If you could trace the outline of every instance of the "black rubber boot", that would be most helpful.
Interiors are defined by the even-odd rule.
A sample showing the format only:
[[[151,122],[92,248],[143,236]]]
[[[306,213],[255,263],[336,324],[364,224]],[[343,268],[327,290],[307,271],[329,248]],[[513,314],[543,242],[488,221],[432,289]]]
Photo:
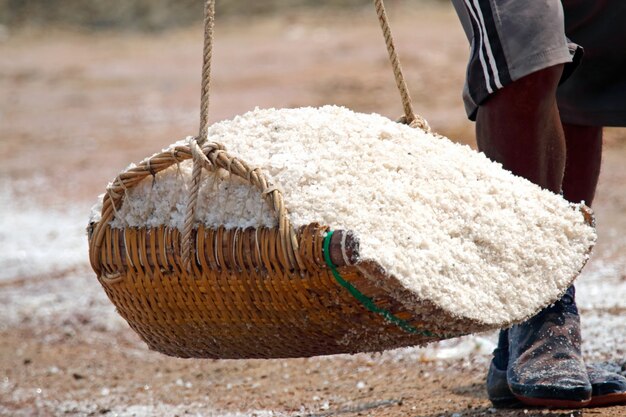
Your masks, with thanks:
[[[592,387],[592,398],[590,406],[603,406],[621,404],[626,404],[626,377],[613,372],[608,371],[598,366],[587,366],[587,371]]]
[[[509,330],[500,330],[498,345],[494,351],[487,377],[487,393],[492,404],[497,407],[513,407],[523,405],[510,389],[507,379],[507,370],[509,366]],[[585,370],[591,384],[592,398],[588,405],[595,406],[626,404],[626,377],[594,365],[588,365]],[[580,352],[580,335],[579,330],[577,309],[575,303],[575,291],[572,287],[558,304],[564,304],[564,306],[552,306],[539,313],[538,316],[549,315],[554,319],[554,314],[558,314],[559,308],[570,316],[561,318],[563,322],[568,321],[570,325],[574,322],[572,335],[576,336],[574,345],[578,345],[577,352]],[[549,405],[543,403],[546,398],[530,400],[534,405],[557,406],[552,401]],[[540,327],[541,323],[534,318],[517,327],[528,325],[533,321]],[[581,407],[586,401],[580,401],[575,404]],[[534,344],[541,344],[540,340]],[[572,400],[568,397],[566,401]],[[542,404],[536,402],[541,400]],[[550,334],[555,335],[555,331]],[[550,389],[550,393],[555,391]],[[560,401],[561,397],[556,401]]]
[[[508,337],[508,329],[502,329],[499,334],[498,345],[494,351],[493,356],[487,376],[486,388],[489,399],[495,407],[512,407],[520,403],[510,390],[507,381],[508,354],[509,348]]]
[[[592,388],[581,353],[580,319],[576,305],[574,287],[570,287],[561,299],[524,323],[509,328],[509,358],[507,370],[507,379],[510,390],[520,401],[528,405],[558,408],[568,408],[583,407],[589,404],[592,396]]]
[[[487,377],[487,394],[494,407],[499,408],[515,408],[523,405],[513,394],[509,388],[506,375],[508,364],[508,330],[501,330],[499,340],[498,346],[494,351],[494,356],[491,362]],[[587,365],[586,369],[592,388],[592,398],[588,406],[605,406],[622,404],[626,404],[626,377],[614,372],[609,371],[597,365]]]

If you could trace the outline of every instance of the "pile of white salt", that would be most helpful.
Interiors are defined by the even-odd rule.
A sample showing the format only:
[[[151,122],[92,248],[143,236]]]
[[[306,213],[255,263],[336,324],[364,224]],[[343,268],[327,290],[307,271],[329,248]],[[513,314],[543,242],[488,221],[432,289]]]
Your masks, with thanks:
[[[374,260],[420,298],[429,300],[454,315],[467,317],[488,324],[501,325],[524,319],[557,298],[579,272],[596,238],[594,229],[586,224],[580,212],[562,198],[510,173],[470,148],[395,122],[375,114],[359,114],[340,107],[257,110],[211,126],[209,140],[224,144],[230,153],[261,169],[282,192],[294,227],[317,222],[335,229],[353,230],[360,239],[362,260]],[[151,227],[164,224],[182,228],[191,169],[191,162],[172,167],[147,180],[128,192],[123,205],[112,222],[113,227]],[[224,225],[228,227],[275,226],[275,219],[258,191],[223,171],[216,175],[204,172],[196,220],[208,226]],[[95,206],[93,220],[97,220],[99,208]]]

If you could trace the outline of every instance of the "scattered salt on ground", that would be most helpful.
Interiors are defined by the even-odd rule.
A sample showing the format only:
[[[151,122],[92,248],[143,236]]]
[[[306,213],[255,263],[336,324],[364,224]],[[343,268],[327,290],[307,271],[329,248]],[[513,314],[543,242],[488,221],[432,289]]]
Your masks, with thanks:
[[[155,401],[150,404],[134,404],[122,406],[118,405],[112,407],[108,404],[119,402],[119,392],[112,395],[106,394],[94,400],[84,401],[58,401],[50,400],[45,402],[46,408],[53,409],[60,415],[100,415],[104,417],[150,417],[154,416],[169,417],[185,416],[194,417],[279,417],[289,415],[269,410],[250,410],[238,412],[212,410],[209,404],[196,402],[177,405],[163,403]]]
[[[69,273],[64,273],[62,277],[54,278],[47,274],[41,279],[25,279],[21,285],[3,287],[0,292],[0,331],[27,321],[32,325],[45,330],[43,337],[44,342],[51,342],[53,338],[63,337],[63,333],[67,328],[71,332],[78,329],[82,332],[90,331],[92,341],[100,340],[106,344],[110,343],[110,337],[106,332],[112,332],[127,328],[127,323],[119,316],[99,285],[94,281],[93,272],[88,272],[88,265],[85,261],[81,268],[83,272]],[[48,332],[52,327],[55,332]]]
[[[27,200],[18,197],[9,182],[2,180],[0,184],[0,243],[0,282],[26,276],[28,277],[70,270],[79,266],[84,267],[84,263],[87,258],[87,250],[84,224],[76,221],[84,216],[86,207],[69,207],[65,204],[52,204],[44,209]]]
[[[618,359],[622,364],[626,355],[626,320],[624,316],[626,309],[626,282],[623,271],[626,271],[626,239],[623,234],[623,230],[615,229],[609,229],[605,235],[610,237],[610,245],[604,245],[604,251],[595,253],[591,263],[587,266],[577,281],[577,303],[581,312],[581,320],[583,340],[583,352],[586,358],[595,361],[611,358]]]
[[[257,110],[211,126],[209,134],[210,139],[225,144],[230,153],[261,169],[282,189],[292,222],[297,226],[319,221],[336,229],[354,230],[360,238],[362,259],[374,259],[421,298],[430,300],[450,312],[486,323],[500,325],[525,318],[558,297],[579,270],[596,236],[593,229],[584,224],[582,215],[563,199],[513,175],[469,148],[397,123],[378,115],[357,114],[341,107],[327,106],[319,109],[314,108]],[[191,170],[188,164],[181,164],[131,190],[113,225],[117,227],[166,224],[181,228],[186,199],[185,183]],[[224,224],[230,227],[271,226],[275,223],[260,195],[237,179],[205,175],[197,220],[211,226]]]

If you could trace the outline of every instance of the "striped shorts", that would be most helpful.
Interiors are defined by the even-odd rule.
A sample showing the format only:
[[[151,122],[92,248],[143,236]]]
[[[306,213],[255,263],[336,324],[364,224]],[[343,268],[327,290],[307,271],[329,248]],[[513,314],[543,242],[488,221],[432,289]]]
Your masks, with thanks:
[[[565,64],[563,76],[556,95],[561,120],[567,123],[592,126],[626,126],[626,4],[625,0],[452,0],[472,46],[463,96],[467,113],[470,119],[474,120],[479,106],[493,93],[507,84],[533,72],[558,64]]]
[[[474,120],[479,105],[493,93],[504,86],[535,71],[555,65],[573,62],[578,47],[567,40],[565,33],[563,8],[560,0],[523,1],[519,0],[452,0],[467,36],[471,43],[471,50],[463,96],[467,113],[470,119]]]

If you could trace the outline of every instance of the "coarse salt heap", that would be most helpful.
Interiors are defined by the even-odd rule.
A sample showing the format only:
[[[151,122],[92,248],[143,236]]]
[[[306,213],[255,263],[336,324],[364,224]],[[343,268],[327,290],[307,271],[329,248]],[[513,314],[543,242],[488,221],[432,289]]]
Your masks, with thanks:
[[[209,131],[209,140],[225,144],[229,153],[259,168],[281,189],[294,227],[316,222],[338,229],[353,230],[360,239],[361,260],[374,260],[419,298],[429,300],[454,315],[467,317],[487,324],[500,326],[524,319],[555,299],[564,291],[583,265],[596,238],[594,229],[586,224],[580,212],[562,198],[504,170],[501,166],[469,148],[373,114],[359,114],[340,107],[256,110],[212,126]],[[112,223],[114,227],[152,227],[165,224],[182,229],[192,163],[188,161],[159,173],[130,190]],[[216,174],[203,173],[196,220],[208,226],[246,227],[253,226],[275,226],[275,218],[256,189],[223,172]]]

